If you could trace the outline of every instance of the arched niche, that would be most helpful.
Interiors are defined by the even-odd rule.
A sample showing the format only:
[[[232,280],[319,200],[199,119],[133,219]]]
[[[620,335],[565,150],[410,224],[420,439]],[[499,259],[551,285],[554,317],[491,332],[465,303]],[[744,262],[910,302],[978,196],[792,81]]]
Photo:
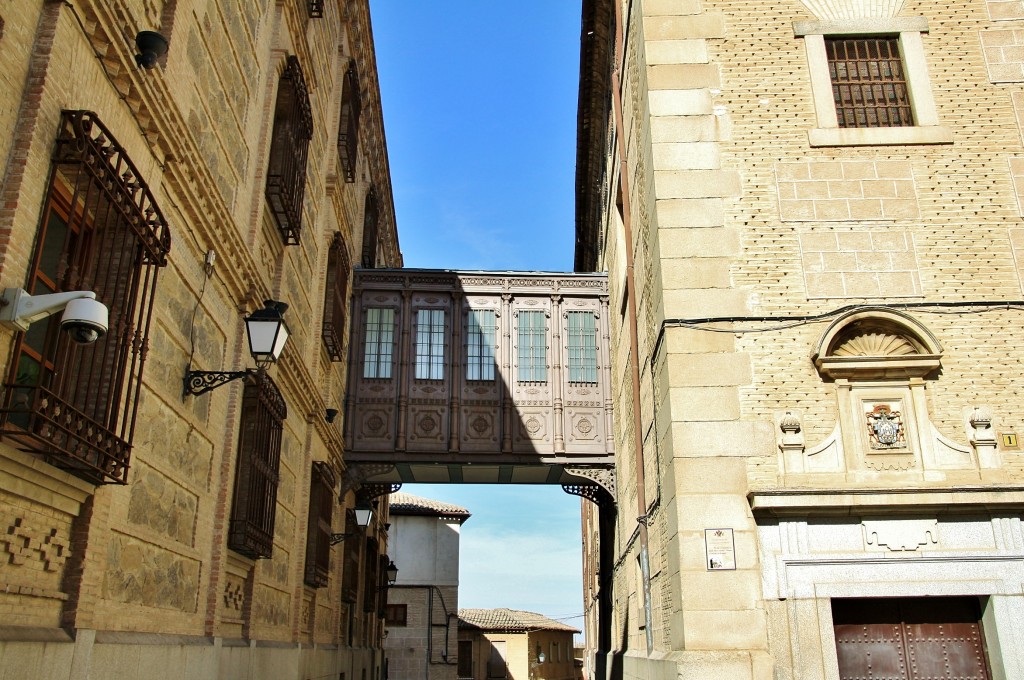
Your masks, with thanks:
[[[909,378],[924,378],[941,367],[942,347],[933,334],[915,318],[903,312],[885,308],[862,308],[839,317],[827,328],[814,349],[812,359],[821,376],[832,379],[867,380]]]

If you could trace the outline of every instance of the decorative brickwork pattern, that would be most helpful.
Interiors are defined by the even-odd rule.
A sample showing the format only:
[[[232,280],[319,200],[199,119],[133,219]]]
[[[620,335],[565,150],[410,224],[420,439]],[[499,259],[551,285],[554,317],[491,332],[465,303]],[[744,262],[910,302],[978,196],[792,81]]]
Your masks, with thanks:
[[[919,217],[920,213],[912,168],[910,162],[874,160],[846,160],[842,161],[817,161],[775,164],[781,218],[786,221],[812,221],[893,220]]]

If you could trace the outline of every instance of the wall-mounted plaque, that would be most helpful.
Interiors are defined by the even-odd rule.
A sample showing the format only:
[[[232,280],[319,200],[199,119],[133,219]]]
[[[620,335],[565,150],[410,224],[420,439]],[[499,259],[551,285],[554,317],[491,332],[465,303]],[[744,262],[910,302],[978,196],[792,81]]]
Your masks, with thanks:
[[[725,529],[705,529],[706,567],[708,571],[727,570],[736,570],[736,565],[734,535],[733,529],[727,528]]]

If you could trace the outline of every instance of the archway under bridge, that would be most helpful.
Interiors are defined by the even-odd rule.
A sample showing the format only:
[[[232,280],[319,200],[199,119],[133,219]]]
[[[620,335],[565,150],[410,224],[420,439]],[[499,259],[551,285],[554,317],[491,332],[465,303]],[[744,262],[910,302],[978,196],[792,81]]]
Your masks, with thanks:
[[[603,274],[462,271],[413,269],[364,269],[354,272],[349,375],[345,412],[345,489],[359,487],[366,496],[397,490],[403,483],[554,484],[605,507],[614,507],[615,495],[607,277]]]

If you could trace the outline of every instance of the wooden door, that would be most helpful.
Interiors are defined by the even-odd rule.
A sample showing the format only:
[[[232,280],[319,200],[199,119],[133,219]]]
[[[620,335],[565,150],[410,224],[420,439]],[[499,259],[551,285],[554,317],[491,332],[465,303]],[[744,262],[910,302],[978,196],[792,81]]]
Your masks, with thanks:
[[[980,623],[980,607],[976,598],[937,598],[893,598],[833,600],[833,619],[841,680],[937,680],[947,678],[961,680],[990,680]]]

